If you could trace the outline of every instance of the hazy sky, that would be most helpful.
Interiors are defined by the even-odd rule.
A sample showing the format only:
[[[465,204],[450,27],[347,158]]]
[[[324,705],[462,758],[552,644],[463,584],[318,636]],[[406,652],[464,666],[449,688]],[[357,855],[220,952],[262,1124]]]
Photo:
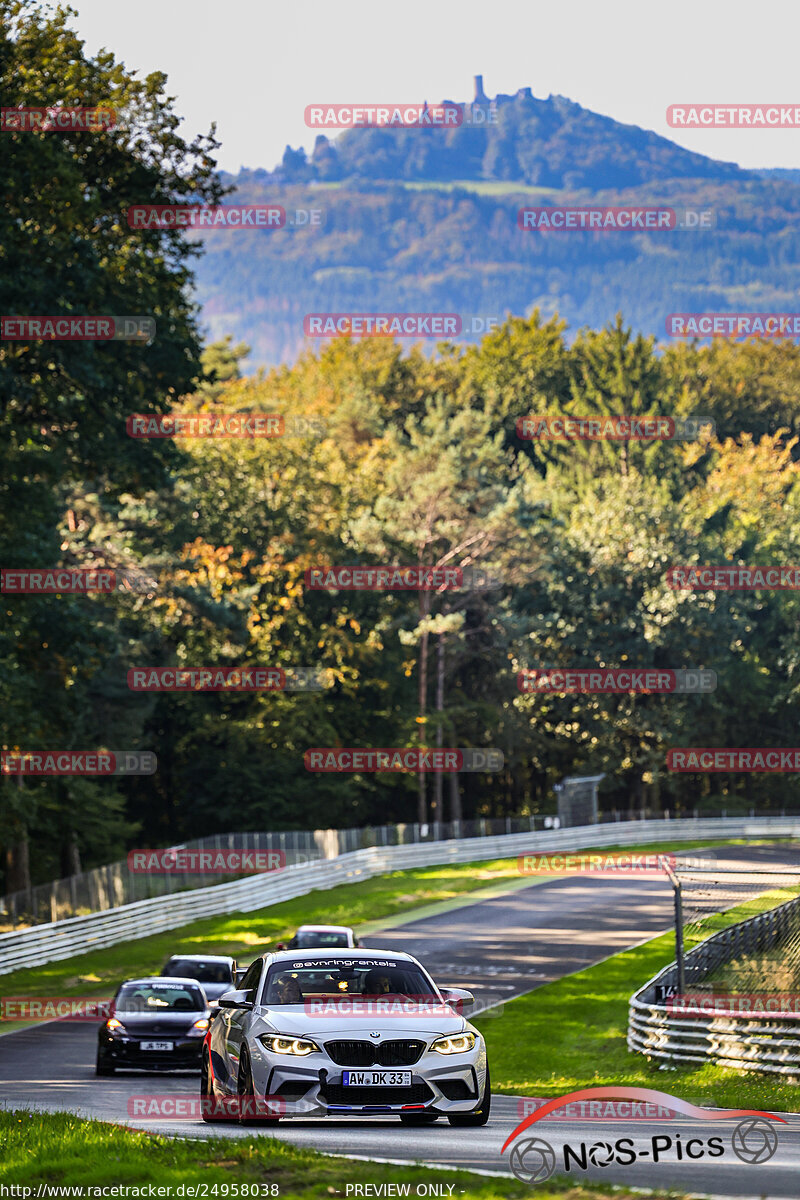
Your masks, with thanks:
[[[658,5],[651,0],[425,0],[337,0],[134,0],[71,0],[79,15],[72,21],[91,55],[103,46],[140,73],[165,70],[189,139],[216,119],[220,139],[219,166],[235,172],[240,166],[272,168],[288,144],[312,149],[316,133],[304,126],[304,106],[314,103],[461,101],[472,97],[472,76],[481,72],[488,96],[530,85],[536,98],[557,92],[616,120],[649,128],[693,150],[748,167],[800,167],[800,130],[706,130],[687,133],[667,127],[664,110],[673,102],[800,103],[800,79],[797,67],[800,6],[797,0],[672,0]]]

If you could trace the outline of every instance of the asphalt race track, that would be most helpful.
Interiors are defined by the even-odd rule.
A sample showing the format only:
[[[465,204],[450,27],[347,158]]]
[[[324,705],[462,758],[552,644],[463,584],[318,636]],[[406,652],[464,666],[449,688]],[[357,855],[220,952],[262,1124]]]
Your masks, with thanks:
[[[368,946],[406,950],[420,958],[440,984],[471,987],[480,1003],[507,1000],[672,927],[672,890],[661,880],[584,877],[557,878],[511,893],[414,921],[363,938]],[[101,1080],[94,1076],[95,1023],[56,1022],[15,1032],[0,1038],[0,1092],[4,1105],[62,1109],[182,1136],[273,1136],[322,1151],[375,1159],[416,1161],[510,1174],[509,1154],[500,1155],[504,1140],[525,1114],[524,1100],[494,1095],[491,1120],[483,1129],[454,1129],[443,1120],[427,1128],[402,1127],[395,1118],[293,1120],[259,1131],[226,1122],[207,1125],[198,1119],[133,1121],[129,1104],[134,1096],[197,1097],[199,1080],[192,1074],[155,1075],[128,1073]],[[702,1122],[683,1117],[663,1120],[566,1120],[555,1113],[525,1132],[518,1142],[543,1137],[553,1148],[560,1163],[564,1141],[576,1150],[629,1137],[638,1160],[633,1164],[570,1170],[575,1182],[587,1179],[733,1196],[800,1197],[800,1114],[789,1116],[787,1126],[777,1125],[777,1150],[766,1164],[744,1163],[732,1150],[731,1139],[737,1120]],[[717,860],[798,864],[798,854],[784,847],[715,850]],[[682,1147],[692,1139],[722,1138],[723,1156],[703,1160],[677,1160],[678,1133]],[[717,907],[734,902],[734,892],[723,889],[714,897]],[[662,1072],[652,1085],[670,1092],[670,1072]],[[659,1162],[653,1162],[653,1137],[661,1138]],[[447,1174],[431,1170],[432,1182],[446,1182]],[[601,1146],[593,1155],[602,1165],[608,1152]],[[535,1046],[520,1051],[535,1059]]]

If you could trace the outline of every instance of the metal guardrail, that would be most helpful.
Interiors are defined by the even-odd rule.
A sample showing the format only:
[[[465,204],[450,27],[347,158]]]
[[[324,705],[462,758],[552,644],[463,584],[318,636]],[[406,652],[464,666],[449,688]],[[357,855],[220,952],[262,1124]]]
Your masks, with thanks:
[[[250,912],[304,895],[392,871],[425,866],[488,860],[533,852],[572,851],[596,847],[678,842],[723,837],[800,836],[800,820],[787,818],[733,819],[697,819],[632,821],[555,830],[362,849],[333,858],[167,896],[139,901],[101,912],[0,935],[0,975],[24,967],[62,959],[178,927],[206,917],[233,912]]]
[[[426,826],[411,823],[338,829],[294,830],[276,832],[258,831],[241,831],[218,834],[182,842],[171,848],[216,852],[228,850],[279,851],[286,855],[286,863],[307,863],[316,859],[335,858],[346,853],[373,846],[401,845],[458,838],[473,838],[532,831],[552,825],[554,818],[540,816],[481,818],[451,823],[433,822]],[[43,923],[50,923],[114,908],[139,901],[226,882],[225,874],[212,871],[197,873],[173,872],[161,875],[132,872],[126,859],[0,896],[0,920],[12,929]]]
[[[629,1003],[628,1049],[662,1061],[712,1062],[726,1068],[800,1077],[800,1022],[783,1014],[682,1016],[671,1011],[666,1003],[656,999],[670,989],[691,991],[701,985],[720,966],[743,954],[764,952],[779,946],[791,935],[800,932],[800,897],[720,931],[684,955],[685,984],[680,984],[678,962],[670,964],[633,995]]]

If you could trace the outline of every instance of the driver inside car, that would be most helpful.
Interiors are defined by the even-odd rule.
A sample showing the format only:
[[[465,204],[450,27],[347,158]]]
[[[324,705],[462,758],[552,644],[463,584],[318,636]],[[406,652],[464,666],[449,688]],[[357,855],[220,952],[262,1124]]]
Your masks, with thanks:
[[[365,977],[364,982],[363,994],[370,996],[386,995],[392,993],[392,985],[390,977],[385,973],[378,969],[371,969]]]
[[[277,979],[270,989],[271,993],[270,1002],[289,1005],[302,1003],[303,997],[297,978],[290,974],[284,974]]]

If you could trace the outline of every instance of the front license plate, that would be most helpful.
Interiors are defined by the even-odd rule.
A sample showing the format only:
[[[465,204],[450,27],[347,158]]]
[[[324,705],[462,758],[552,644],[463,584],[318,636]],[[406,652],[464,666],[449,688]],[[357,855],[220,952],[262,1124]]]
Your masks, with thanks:
[[[342,1081],[344,1086],[398,1087],[410,1087],[412,1080],[412,1071],[344,1071]]]
[[[143,1051],[171,1051],[174,1047],[174,1043],[170,1041],[142,1041],[139,1048]]]

